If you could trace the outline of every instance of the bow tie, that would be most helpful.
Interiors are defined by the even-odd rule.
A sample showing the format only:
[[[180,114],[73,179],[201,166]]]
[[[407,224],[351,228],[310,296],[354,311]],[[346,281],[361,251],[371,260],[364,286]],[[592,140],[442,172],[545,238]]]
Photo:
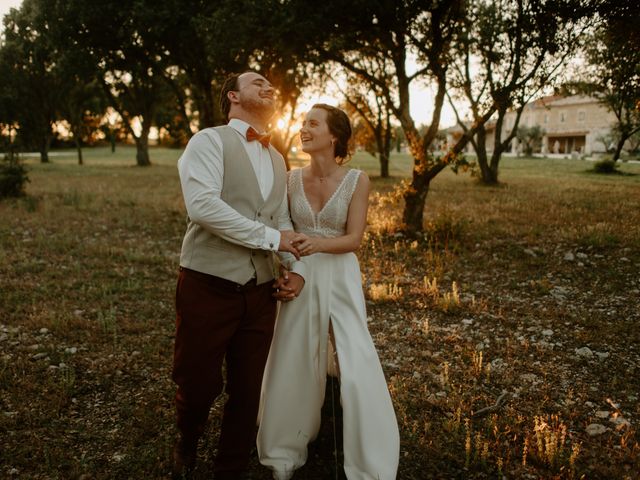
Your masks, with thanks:
[[[270,140],[271,134],[264,134],[262,135],[257,132],[253,127],[249,127],[246,133],[246,139],[250,142],[256,140],[260,142],[265,148],[268,148]]]

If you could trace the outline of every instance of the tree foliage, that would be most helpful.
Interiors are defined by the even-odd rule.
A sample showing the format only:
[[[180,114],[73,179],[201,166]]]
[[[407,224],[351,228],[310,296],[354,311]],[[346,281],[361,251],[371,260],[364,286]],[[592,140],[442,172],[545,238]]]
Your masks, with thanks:
[[[595,32],[586,47],[586,57],[588,62],[587,83],[582,83],[583,90],[598,97],[602,103],[616,116],[616,122],[612,129],[612,136],[616,139],[613,160],[619,159],[624,145],[635,134],[640,131],[640,34],[637,28],[629,28],[630,25],[638,25],[640,21],[640,13],[635,2],[630,1],[614,2],[604,10],[603,15],[605,20]]]
[[[437,137],[446,89],[450,48],[463,18],[464,2],[398,1],[377,0],[373,1],[360,0],[352,2],[325,1],[310,13],[303,0],[292,0],[291,4],[294,14],[307,34],[305,40],[316,54],[316,63],[333,61],[349,72],[352,81],[362,83],[384,99],[403,129],[410,152],[414,159],[412,179],[404,191],[403,229],[412,234],[422,232],[424,207],[431,180],[448,165],[456,163],[466,140],[462,140],[444,155],[436,156],[431,148]],[[418,83],[426,83],[434,86],[436,93],[429,127],[424,134],[420,133],[410,111],[410,87]],[[415,71],[408,68],[408,59],[414,60],[417,65]]]
[[[545,133],[544,129],[538,125],[534,125],[532,126],[520,126],[518,127],[516,136],[523,149],[523,153],[528,156],[531,156],[535,151],[539,151],[541,149],[543,137]]]
[[[374,87],[373,89],[369,86],[360,82],[350,82],[346,79],[336,81],[336,88],[343,94],[346,111],[352,118],[360,120],[363,128],[359,131],[360,140],[371,154],[377,153],[380,165],[380,177],[385,178],[389,177],[389,163],[394,131],[394,127],[392,123],[393,112],[386,98],[380,88]],[[380,75],[385,74],[382,70],[383,66],[369,63],[367,70],[372,71],[378,70]],[[332,77],[334,80],[341,77],[335,72]],[[363,65],[367,65],[367,59],[362,59]]]
[[[2,75],[3,81],[3,97],[4,111],[10,115],[12,123],[18,126],[19,141],[26,147],[37,149],[40,153],[42,163],[49,162],[48,152],[53,135],[52,125],[58,118],[58,107],[66,89],[66,77],[57,60],[59,51],[52,38],[46,15],[39,0],[24,0],[20,9],[13,9],[4,18],[4,39],[0,53],[0,71],[7,72]]]
[[[578,47],[582,34],[589,25],[586,16],[594,11],[594,7],[585,2],[557,0],[543,1],[531,0],[471,0],[458,39],[454,44],[454,61],[452,69],[451,84],[455,92],[450,98],[450,102],[456,112],[458,123],[466,133],[473,126],[477,126],[477,133],[469,138],[475,151],[483,182],[489,184],[497,183],[499,163],[502,153],[508,150],[513,139],[517,136],[520,117],[525,106],[548,85],[561,70],[567,59]],[[492,109],[495,113],[495,128],[493,132],[493,150],[490,155],[487,148],[487,136],[491,134],[486,128],[483,120]],[[461,102],[469,109],[470,119],[460,118],[454,99]],[[507,127],[504,116],[510,111],[515,111],[515,121]]]

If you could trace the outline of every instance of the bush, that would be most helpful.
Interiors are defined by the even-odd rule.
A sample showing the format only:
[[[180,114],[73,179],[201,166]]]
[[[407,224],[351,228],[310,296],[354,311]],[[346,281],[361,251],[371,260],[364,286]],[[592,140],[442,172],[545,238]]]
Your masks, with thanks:
[[[618,163],[610,159],[605,159],[599,161],[595,163],[593,168],[594,172],[598,173],[609,174],[614,173],[618,173]]]
[[[26,184],[29,181],[26,168],[21,164],[17,162],[10,162],[6,161],[0,164],[0,198],[17,197],[24,195]]]

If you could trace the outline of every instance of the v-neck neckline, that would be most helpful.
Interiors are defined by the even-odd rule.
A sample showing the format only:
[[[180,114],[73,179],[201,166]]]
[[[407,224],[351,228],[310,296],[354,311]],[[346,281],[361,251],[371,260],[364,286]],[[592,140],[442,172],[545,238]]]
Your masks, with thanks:
[[[305,189],[303,177],[303,172],[301,167],[299,176],[302,195],[310,211],[316,219],[320,215],[331,202],[342,187],[345,181],[351,170],[349,169],[343,177],[339,183],[337,187],[329,198],[321,208],[318,212],[315,212],[307,196]]]

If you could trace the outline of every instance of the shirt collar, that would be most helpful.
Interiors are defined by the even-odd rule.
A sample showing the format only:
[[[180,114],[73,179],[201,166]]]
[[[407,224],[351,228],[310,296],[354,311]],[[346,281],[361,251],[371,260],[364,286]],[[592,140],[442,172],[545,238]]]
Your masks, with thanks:
[[[228,125],[238,132],[243,138],[246,138],[247,131],[251,126],[251,125],[244,121],[236,118],[233,118],[229,120]]]

